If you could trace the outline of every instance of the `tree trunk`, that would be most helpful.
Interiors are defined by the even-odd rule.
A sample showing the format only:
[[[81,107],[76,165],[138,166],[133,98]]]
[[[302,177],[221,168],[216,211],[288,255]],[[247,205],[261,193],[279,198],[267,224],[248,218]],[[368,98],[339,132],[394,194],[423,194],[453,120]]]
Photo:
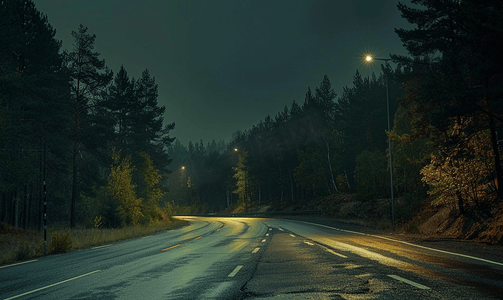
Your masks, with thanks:
[[[464,205],[464,199],[462,197],[460,192],[458,191],[456,192],[458,203],[458,207],[461,214],[463,215],[465,214]]]
[[[494,155],[494,159],[496,175],[496,180],[497,194],[500,199],[503,199],[503,189],[500,183],[503,183],[503,173],[501,165],[501,160],[498,147],[498,139],[495,127],[494,119],[490,114],[489,116],[489,120],[491,139],[492,146]]]

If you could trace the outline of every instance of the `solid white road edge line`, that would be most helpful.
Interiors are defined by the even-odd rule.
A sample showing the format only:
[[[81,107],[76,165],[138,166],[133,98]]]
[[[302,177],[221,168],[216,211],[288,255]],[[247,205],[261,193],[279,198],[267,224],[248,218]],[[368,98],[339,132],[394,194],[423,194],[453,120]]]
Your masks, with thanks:
[[[365,235],[383,239],[400,243],[420,248],[438,252],[452,255],[456,256],[463,257],[475,260],[483,261],[484,262],[498,265],[503,266],[503,263],[493,261],[485,259],[457,253],[432,248],[414,244],[407,242],[393,239],[377,235],[367,234],[354,231],[347,230],[341,229],[336,228],[320,224],[313,223],[302,221],[299,222],[327,228],[340,231],[352,233],[361,235]]]
[[[38,261],[37,259],[33,260],[27,261],[11,264],[3,266],[0,266],[0,269],[14,266],[28,263]]]
[[[401,277],[396,275],[387,275],[392,278],[403,282],[418,288],[421,289],[426,290],[431,288],[428,287],[415,282]]]
[[[239,265],[227,276],[230,277],[234,277],[240,270],[243,266],[244,265]]]
[[[113,245],[112,244],[109,244],[105,245],[93,247],[90,249],[97,249],[109,246]]]
[[[70,281],[86,276],[90,275],[97,272],[102,271],[100,270],[96,270],[85,274],[74,277],[60,282],[56,283],[40,288],[27,292],[8,298],[7,298],[3,300],[8,300],[17,298],[36,292],[42,290]]]

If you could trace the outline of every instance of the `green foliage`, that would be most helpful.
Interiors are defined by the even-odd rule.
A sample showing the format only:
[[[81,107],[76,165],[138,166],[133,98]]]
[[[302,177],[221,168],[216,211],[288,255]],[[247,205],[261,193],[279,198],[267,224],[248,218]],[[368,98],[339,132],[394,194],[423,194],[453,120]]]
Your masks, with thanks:
[[[238,158],[238,162],[236,167],[232,167],[235,172],[233,177],[237,180],[236,189],[232,192],[239,195],[239,199],[242,203],[246,203],[249,199],[248,199],[250,191],[249,190],[249,184],[250,178],[249,172],[247,169],[247,163],[248,151],[244,148],[239,154]]]
[[[318,150],[312,147],[308,147],[304,150],[297,150],[299,164],[294,170],[294,174],[293,174],[296,184],[306,190],[311,192],[316,195],[325,195],[327,192],[327,188],[324,171],[322,165],[319,163],[323,161],[322,153],[321,155]]]
[[[50,240],[48,248],[49,253],[55,254],[60,253],[64,253],[70,250],[72,246],[71,233],[70,231],[66,232],[55,232],[50,235]]]
[[[384,197],[389,193],[389,168],[387,168],[387,162],[386,157],[383,153],[365,151],[358,155],[356,161],[355,178],[357,185],[357,190],[360,195],[365,198]]]
[[[135,166],[139,176],[138,184],[136,188],[137,194],[139,198],[143,199],[142,204],[142,210],[145,223],[150,223],[156,220],[161,220],[164,214],[159,204],[167,192],[162,191],[159,185],[161,178],[162,178],[158,170],[154,168],[153,163],[149,155],[144,152],[138,153],[142,161]],[[169,209],[169,202],[167,207]]]
[[[427,198],[426,191],[424,188],[422,191],[418,191],[403,193],[401,197],[395,198],[395,219],[410,220],[414,215],[420,209],[422,205],[424,205]]]
[[[113,157],[113,162],[108,180],[107,193],[116,209],[117,213],[119,214],[122,226],[139,224],[140,218],[144,216],[141,211],[141,207],[142,199],[137,197],[135,190],[135,185],[132,181],[132,174],[133,170],[130,157],[129,156],[122,158],[120,157],[120,153],[114,152]]]

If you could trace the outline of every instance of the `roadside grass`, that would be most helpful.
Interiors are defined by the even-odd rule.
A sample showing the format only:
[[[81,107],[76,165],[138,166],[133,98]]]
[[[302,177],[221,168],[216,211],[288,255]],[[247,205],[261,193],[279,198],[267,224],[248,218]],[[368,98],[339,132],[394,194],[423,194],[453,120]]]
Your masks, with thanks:
[[[168,221],[158,222],[148,225],[127,227],[114,229],[84,228],[79,228],[71,230],[60,226],[48,229],[48,254],[61,253],[78,249],[96,246],[137,237],[147,236],[162,231],[174,229],[186,225],[186,221],[176,219],[172,219]],[[12,227],[0,222],[0,265],[43,256],[45,248],[43,237],[43,231],[27,230]]]

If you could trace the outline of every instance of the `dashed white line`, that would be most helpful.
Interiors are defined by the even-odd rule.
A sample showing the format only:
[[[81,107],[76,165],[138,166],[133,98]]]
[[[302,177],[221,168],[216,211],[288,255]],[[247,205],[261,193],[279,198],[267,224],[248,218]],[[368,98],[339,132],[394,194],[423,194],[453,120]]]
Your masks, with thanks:
[[[278,228],[280,231],[284,231],[282,228]]]
[[[396,275],[387,275],[390,277],[408,284],[418,288],[421,289],[425,289],[423,290],[431,289],[428,287],[423,285],[407,279],[401,277]]]
[[[28,263],[37,261],[37,259],[33,260],[27,261],[11,264],[3,266],[0,266],[0,269],[14,266]]]
[[[330,249],[326,248],[325,249],[326,251],[330,253],[338,256],[343,258],[347,258],[347,256],[340,254]]]
[[[296,236],[292,234],[290,234],[290,236],[295,238]]]
[[[71,281],[82,277],[87,276],[100,271],[101,270],[96,270],[92,272],[91,272],[78,276],[72,278],[56,283],[40,288],[27,292],[21,294],[8,298],[7,298],[3,300],[8,300],[17,298],[34,293],[35,292],[43,290],[57,285]]]
[[[264,236],[268,237],[269,235],[269,233],[268,233]]]
[[[304,243],[308,245],[313,246],[314,244],[308,241],[304,241]]]
[[[244,265],[239,265],[227,276],[230,277],[234,277],[240,270],[243,266]]]
[[[273,230],[271,229],[273,228],[269,228],[269,231]]]
[[[261,241],[262,243],[266,242],[266,239],[264,239]]]
[[[252,252],[253,254],[257,253],[260,249],[258,246],[257,248],[255,248]]]

